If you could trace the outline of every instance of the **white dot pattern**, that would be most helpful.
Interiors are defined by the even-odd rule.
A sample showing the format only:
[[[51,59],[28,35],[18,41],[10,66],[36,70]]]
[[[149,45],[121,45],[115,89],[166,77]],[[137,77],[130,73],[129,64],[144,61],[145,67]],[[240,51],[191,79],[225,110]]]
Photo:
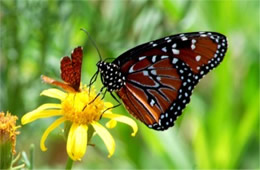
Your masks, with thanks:
[[[176,117],[177,116],[181,114],[183,109],[185,108],[186,104],[188,104],[190,100],[190,96],[195,85],[196,85],[195,81],[191,81],[193,74],[191,70],[185,63],[180,60],[179,60],[176,58],[172,58],[172,63],[175,68],[178,66],[179,69],[177,69],[181,79],[183,80],[182,86],[178,91],[179,94],[177,98],[172,104],[166,111],[166,112],[161,114],[160,117],[158,124],[156,123],[151,126],[151,128],[158,130],[163,130],[167,129],[172,126]]]
[[[198,32],[192,33],[179,34],[162,38],[148,43],[146,43],[128,51],[120,56],[112,63],[100,62],[98,66],[105,85],[109,91],[117,90],[124,86],[127,78],[121,73],[120,68],[127,61],[133,59],[140,62],[143,60],[149,60],[152,64],[162,60],[169,60],[172,65],[177,71],[179,78],[182,83],[180,88],[176,90],[178,91],[176,98],[164,112],[165,113],[161,113],[157,123],[146,125],[150,128],[157,130],[165,130],[174,125],[174,123],[178,116],[181,115],[182,111],[190,101],[190,97],[194,88],[201,78],[220,63],[225,55],[227,48],[227,42],[226,37],[218,33],[210,32]],[[206,56],[210,58],[206,64],[205,61],[205,55],[199,53],[197,49],[201,48],[200,39],[211,39],[216,45],[217,50],[213,56]],[[184,49],[186,50],[190,50],[189,54],[194,53],[193,57],[194,63],[199,63],[195,68],[197,72],[191,70],[190,66],[181,60],[181,56]],[[159,82],[155,87],[158,89],[160,88],[160,80],[162,79],[155,70],[148,70],[150,67],[142,72],[144,76],[148,76],[156,82]],[[157,102],[155,98],[149,97],[147,102],[150,106],[154,106]],[[146,56],[148,51],[155,49],[162,52],[161,53],[157,52],[151,56]],[[128,72],[131,73],[135,71],[131,66]]]
[[[103,83],[106,88],[107,86],[107,90],[110,92],[115,91],[113,90],[118,90],[123,86],[125,85],[125,76],[123,76],[120,70],[119,66],[116,65],[116,64],[104,62],[105,61],[100,61],[97,65],[100,72],[101,72],[101,76],[103,77]],[[143,56],[138,59],[140,60],[142,60],[147,57]]]
[[[194,74],[191,70],[188,65],[177,58],[177,57],[181,52],[178,48],[179,47],[180,49],[181,45],[173,41],[171,41],[166,43],[171,43],[170,48],[172,53],[175,57],[173,57],[171,62],[178,71],[180,78],[183,82],[182,83],[182,87],[179,89],[177,98],[172,104],[165,112],[166,113],[161,113],[158,123],[159,124],[155,123],[149,127],[158,130],[165,130],[174,125],[174,121],[176,120],[177,116],[181,115],[182,111],[189,102],[190,101],[190,97],[194,88],[201,78],[211,70],[217,66],[222,60],[225,53],[227,49],[227,43],[226,39],[214,33],[206,32],[200,32],[199,35],[201,37],[208,37],[216,43],[218,44],[217,49],[212,59],[209,60],[208,64],[196,67],[198,71],[199,69],[199,74]],[[191,50],[196,49],[196,43],[197,43],[196,39],[190,39],[191,44],[190,46]],[[181,41],[186,42],[189,40],[188,36],[184,34],[179,35]],[[201,55],[195,55],[195,61],[200,62],[202,57]],[[172,37],[167,37],[168,42],[171,38]],[[163,51],[169,48],[167,46]]]

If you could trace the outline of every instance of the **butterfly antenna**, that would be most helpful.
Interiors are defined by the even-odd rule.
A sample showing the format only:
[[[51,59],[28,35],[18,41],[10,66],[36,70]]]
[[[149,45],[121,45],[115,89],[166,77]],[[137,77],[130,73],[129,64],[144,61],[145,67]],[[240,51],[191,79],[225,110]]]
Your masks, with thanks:
[[[81,28],[80,30],[84,31],[87,35],[91,42],[94,46],[98,53],[100,61],[102,60],[102,58],[99,50],[95,42],[91,37],[90,35],[85,29]]]

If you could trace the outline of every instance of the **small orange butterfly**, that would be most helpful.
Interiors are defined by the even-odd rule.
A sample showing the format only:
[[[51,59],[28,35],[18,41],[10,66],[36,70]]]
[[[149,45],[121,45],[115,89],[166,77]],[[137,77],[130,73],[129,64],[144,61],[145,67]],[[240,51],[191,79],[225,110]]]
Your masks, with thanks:
[[[60,67],[61,73],[61,77],[64,82],[61,82],[53,79],[44,75],[41,76],[43,82],[54,85],[58,86],[69,92],[76,92],[80,91],[81,72],[82,62],[83,52],[83,48],[79,46],[80,47],[75,48],[71,54],[71,58],[67,56],[63,57],[60,63],[61,63]]]

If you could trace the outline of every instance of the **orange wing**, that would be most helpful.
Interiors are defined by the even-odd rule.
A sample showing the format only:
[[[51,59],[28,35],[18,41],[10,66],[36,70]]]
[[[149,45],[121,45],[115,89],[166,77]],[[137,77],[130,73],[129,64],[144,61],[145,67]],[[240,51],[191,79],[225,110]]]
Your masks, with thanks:
[[[61,78],[66,82],[73,88],[76,90],[74,91],[79,91],[79,89],[81,78],[81,71],[82,61],[83,51],[82,47],[79,47],[75,48],[71,55],[71,59],[67,56],[63,57],[61,61],[61,67],[60,65],[61,73]]]
[[[76,48],[75,48],[71,55],[71,59],[67,56],[63,57],[60,63],[61,63],[60,67],[61,71],[61,78],[66,82],[61,82],[53,79],[49,77],[42,75],[41,78],[43,81],[43,82],[54,85],[58,86],[69,92],[75,92],[79,91],[81,76],[81,71],[82,61],[83,51],[82,47],[78,47]]]
[[[162,115],[169,116],[171,115],[167,113],[175,102],[179,102],[178,98],[179,91],[183,86],[182,74],[179,73],[172,63],[174,58],[167,56],[157,56],[157,59],[153,58],[153,56],[148,56],[141,61],[131,65],[130,69],[129,74],[126,78],[126,85],[120,89],[117,93],[123,101],[124,104],[128,111],[135,117],[143,122],[147,125],[154,128],[156,125],[159,129],[163,127],[160,127]],[[191,93],[189,92],[185,97],[187,102],[189,101],[189,97]],[[173,124],[174,118],[172,115],[172,119],[169,120],[169,124]],[[181,109],[175,114],[175,115],[180,114]],[[185,104],[181,106],[184,108]],[[174,110],[172,108],[171,112]]]
[[[227,40],[225,36],[221,34],[212,32],[195,32],[193,33],[178,34],[166,37],[140,45],[120,55],[113,63],[119,66],[126,80],[125,85],[117,91],[118,96],[123,100],[125,106],[129,112],[144,123],[149,127],[158,130],[164,130],[174,125],[174,122],[189,102],[192,91],[201,78],[214,68],[218,66],[223,59],[227,49]]]
[[[44,75],[42,75],[41,78],[42,79],[44,83],[55,85],[62,88],[66,91],[71,92],[76,92],[74,88],[72,88],[69,84],[55,80],[51,78]]]

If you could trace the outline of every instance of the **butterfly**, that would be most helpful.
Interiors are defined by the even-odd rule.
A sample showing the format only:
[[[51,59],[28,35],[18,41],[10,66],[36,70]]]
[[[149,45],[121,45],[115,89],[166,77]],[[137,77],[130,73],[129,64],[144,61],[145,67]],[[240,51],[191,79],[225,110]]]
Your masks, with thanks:
[[[82,62],[83,52],[83,48],[79,46],[73,50],[71,54],[71,58],[67,56],[63,57],[61,60],[60,65],[61,77],[64,82],[61,82],[53,79],[44,75],[41,76],[43,82],[61,87],[62,88],[68,92],[79,92],[80,90],[81,72]]]
[[[139,45],[129,50],[122,54],[111,63],[100,60],[97,64],[98,70],[91,79],[90,85],[95,82],[99,73],[100,73],[103,86],[100,91],[101,93],[104,88],[118,101],[113,94],[114,91],[123,102],[125,107],[134,117],[138,119],[150,128],[157,130],[165,130],[174,125],[175,121],[189,102],[193,90],[201,78],[218,65],[222,61],[227,50],[227,40],[225,36],[219,33],[213,32],[191,32],[169,36]]]

